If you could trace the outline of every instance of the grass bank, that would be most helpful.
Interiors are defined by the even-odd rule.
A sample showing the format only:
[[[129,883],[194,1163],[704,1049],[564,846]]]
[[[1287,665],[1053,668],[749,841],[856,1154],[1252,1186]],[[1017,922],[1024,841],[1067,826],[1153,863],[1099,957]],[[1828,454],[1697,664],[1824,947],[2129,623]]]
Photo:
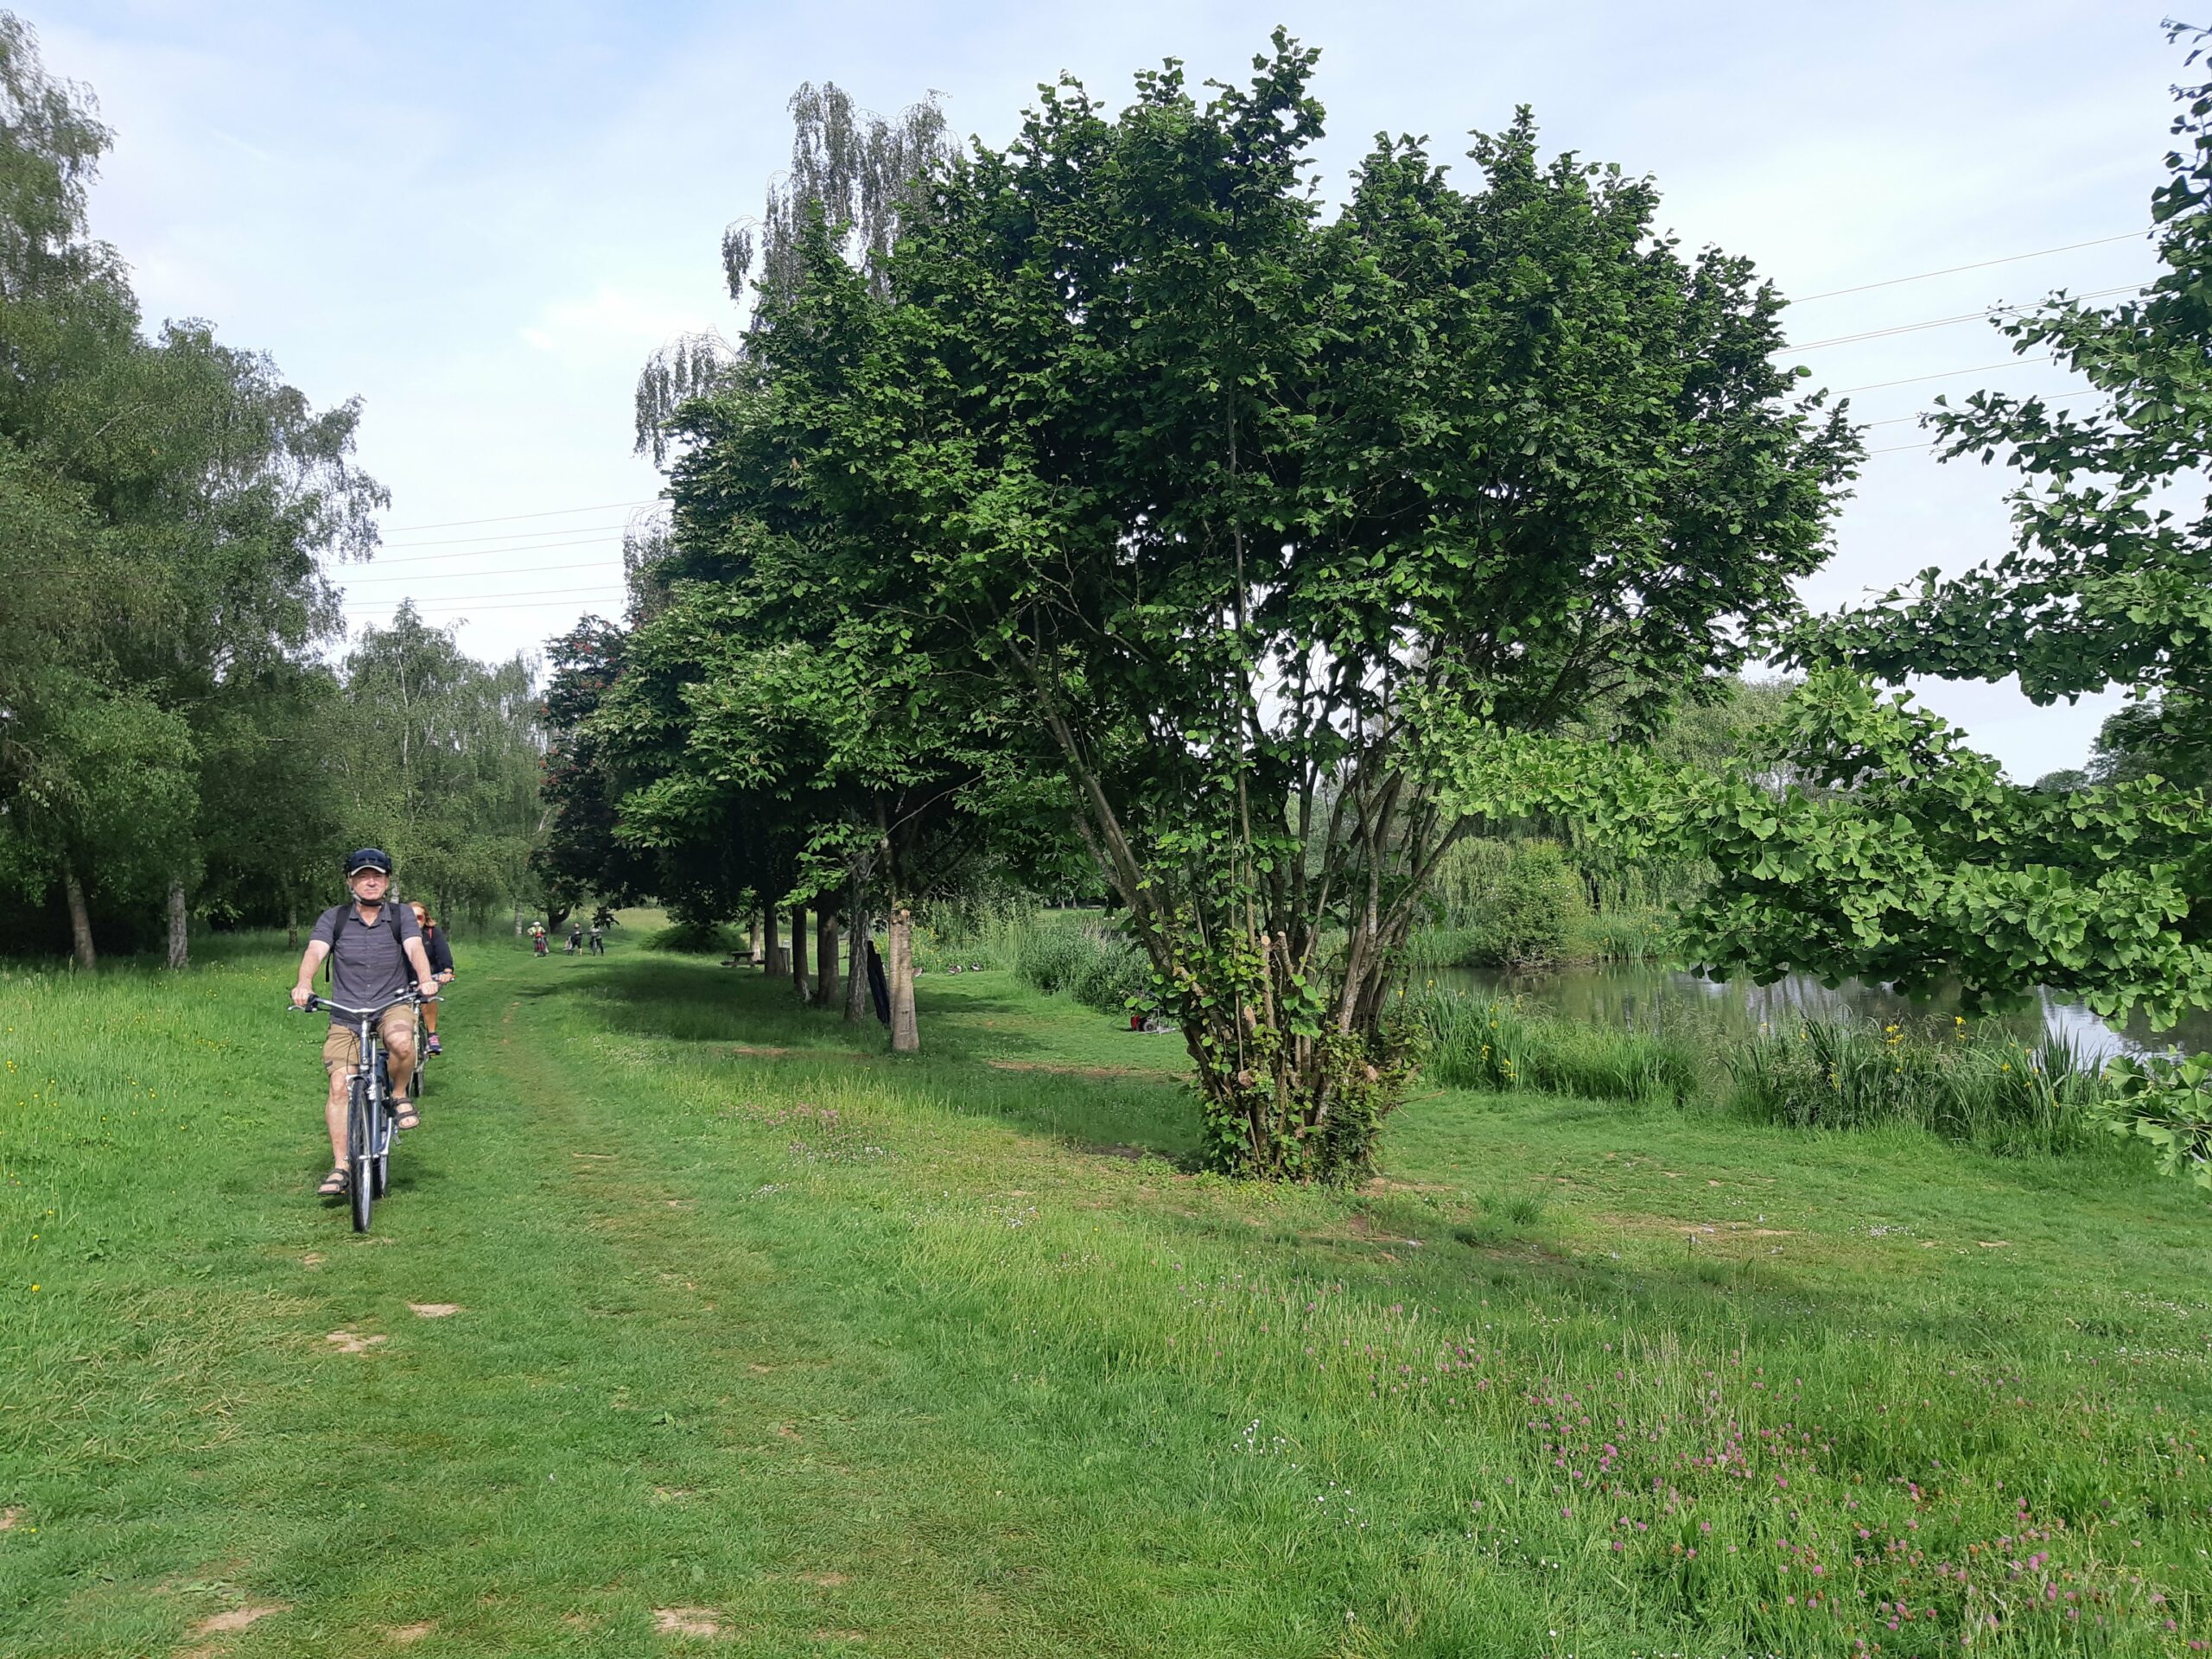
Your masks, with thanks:
[[[995,970],[922,982],[926,1057],[899,1063],[756,974],[642,950],[624,932],[602,960],[467,950],[422,1132],[403,1141],[395,1193],[365,1240],[305,1195],[319,1169],[312,1031],[279,1014],[283,954],[246,951],[186,976],[10,976],[0,992],[0,1651],[43,1655],[1160,1655],[1751,1654],[2185,1653],[2212,1637],[2207,1217],[2200,1202],[2130,1157],[2008,1160],[1909,1126],[1802,1130],[1637,1100],[1441,1090],[1391,1120],[1385,1178],[1359,1193],[1255,1191],[1191,1174],[1179,1048]]]

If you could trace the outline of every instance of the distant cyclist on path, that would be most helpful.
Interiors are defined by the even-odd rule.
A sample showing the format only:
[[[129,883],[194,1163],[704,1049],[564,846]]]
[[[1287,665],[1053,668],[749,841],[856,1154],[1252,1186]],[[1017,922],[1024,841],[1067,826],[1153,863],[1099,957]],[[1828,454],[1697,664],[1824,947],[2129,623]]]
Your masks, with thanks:
[[[421,931],[434,976],[441,986],[450,984],[454,976],[454,966],[449,944],[442,925],[429,915],[426,906],[420,901],[410,901],[410,906]],[[432,1056],[443,1052],[437,1032],[438,1003],[426,1003],[422,1010],[426,1037],[426,1052]]]
[[[362,849],[348,855],[344,868],[353,902],[331,907],[317,919],[290,996],[295,1007],[305,1007],[313,995],[312,979],[327,957],[332,964],[331,1001],[354,1007],[383,1009],[378,1024],[394,1093],[391,1103],[402,1130],[420,1126],[415,1106],[400,1093],[415,1071],[413,1017],[403,1002],[410,982],[425,998],[437,995],[436,982],[412,910],[405,905],[387,903],[391,872],[391,857],[378,849]],[[359,1061],[359,1034],[334,1013],[321,1052],[329,1081],[325,1116],[333,1153],[333,1168],[317,1190],[321,1196],[337,1197],[346,1192],[346,1141],[349,1077]]]

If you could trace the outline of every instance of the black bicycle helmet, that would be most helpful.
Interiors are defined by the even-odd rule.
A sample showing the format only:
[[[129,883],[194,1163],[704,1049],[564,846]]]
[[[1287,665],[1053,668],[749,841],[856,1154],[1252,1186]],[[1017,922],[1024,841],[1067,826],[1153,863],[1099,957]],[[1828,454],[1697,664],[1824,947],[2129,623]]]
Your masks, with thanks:
[[[382,850],[372,848],[364,848],[353,852],[346,859],[345,872],[347,880],[365,870],[373,870],[390,875],[392,870],[392,861],[388,855]]]

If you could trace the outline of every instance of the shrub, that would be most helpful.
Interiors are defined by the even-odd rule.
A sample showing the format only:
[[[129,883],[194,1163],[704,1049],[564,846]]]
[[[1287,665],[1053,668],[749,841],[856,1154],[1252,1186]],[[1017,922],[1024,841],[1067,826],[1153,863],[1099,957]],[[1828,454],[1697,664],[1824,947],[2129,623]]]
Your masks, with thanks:
[[[645,950],[684,954],[725,956],[742,949],[744,943],[731,928],[718,923],[689,922],[672,924],[648,936],[643,942]]]
[[[1567,955],[1575,930],[1589,915],[1581,882],[1557,845],[1547,841],[1467,840],[1454,846],[1433,880],[1433,923],[1414,940],[1414,966],[1515,966],[1559,961]]]
[[[2091,1114],[2108,1090],[2100,1071],[2063,1039],[2050,1036],[2031,1046],[2007,1033],[1955,1020],[1948,1033],[1896,1022],[1881,1027],[1854,1018],[1801,1016],[1777,1030],[1766,1031],[1736,1046],[1728,1057],[1732,1108],[1747,1117],[1806,1128],[1853,1128],[1885,1123],[1906,1123],[1994,1151],[2058,1153],[2086,1146],[2096,1127]]]

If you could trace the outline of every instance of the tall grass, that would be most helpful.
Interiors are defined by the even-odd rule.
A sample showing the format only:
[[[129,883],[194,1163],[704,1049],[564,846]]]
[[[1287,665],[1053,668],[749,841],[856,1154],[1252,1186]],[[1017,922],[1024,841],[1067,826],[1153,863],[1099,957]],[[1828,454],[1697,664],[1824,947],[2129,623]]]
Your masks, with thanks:
[[[1145,996],[1150,983],[1150,964],[1141,950],[1120,932],[1090,918],[1079,925],[1033,926],[1023,935],[1014,966],[1022,982],[1046,994],[1065,994],[1090,1007],[1116,1013]]]
[[[2075,1151],[2093,1142],[2097,1132],[2089,1110],[2106,1089],[2100,1070],[2063,1039],[2051,1035],[2031,1046],[2004,1033],[1955,1021],[1948,1033],[1900,1024],[1879,1027],[1857,1019],[1803,1017],[1740,1042],[1728,1052],[1729,1103],[1736,1112],[1752,1119],[1806,1127],[1850,1128],[1890,1123],[1912,1124],[1947,1138],[2007,1153]]]
[[[932,903],[916,912],[913,936],[916,964],[923,970],[935,972],[957,968],[1012,969],[1027,939],[1036,931],[1068,926],[1068,918],[1089,913],[1042,910],[1027,895],[1002,895],[984,899]]]
[[[1697,1093],[1702,1082],[1697,1047],[1686,1035],[1616,1029],[1550,1017],[1511,1001],[1438,990],[1421,992],[1414,1012],[1428,1041],[1427,1076],[1447,1086],[1510,1091],[1533,1090],[1597,1099],[1653,1100],[1682,1103]]]

